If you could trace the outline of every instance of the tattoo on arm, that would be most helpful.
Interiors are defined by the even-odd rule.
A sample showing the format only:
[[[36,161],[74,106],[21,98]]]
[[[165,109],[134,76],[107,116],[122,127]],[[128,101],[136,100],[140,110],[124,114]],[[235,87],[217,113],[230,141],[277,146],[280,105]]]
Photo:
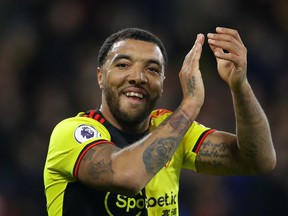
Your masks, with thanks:
[[[170,126],[179,133],[181,134],[186,132],[191,123],[191,121],[188,115],[183,111],[182,111],[184,114],[185,115],[181,115],[181,114],[171,118],[169,121]]]
[[[197,158],[198,162],[200,162],[201,163],[203,167],[207,167],[222,168],[223,166],[223,162],[226,160],[231,160],[227,151],[228,145],[224,143],[213,143],[210,141],[208,141],[203,143],[198,153]]]
[[[143,161],[145,165],[147,172],[151,174],[156,174],[166,163],[171,157],[174,152],[175,147],[179,141],[178,139],[174,138],[164,138],[157,140],[154,142],[144,151],[143,156]]]
[[[190,96],[194,96],[194,91],[196,88],[196,80],[194,76],[192,76],[192,78],[187,80],[188,94]]]
[[[255,143],[251,142],[247,142],[246,144],[241,146],[242,150],[246,153],[247,158],[252,160],[256,158],[259,153],[258,148],[258,147]]]
[[[87,172],[91,178],[95,180],[99,180],[100,179],[102,175],[109,174],[113,173],[112,166],[112,162],[111,160],[107,161],[103,158],[101,158],[101,149],[96,155],[96,151],[93,149],[91,149],[84,155],[83,160],[88,160],[87,163]]]
[[[143,161],[145,165],[147,172],[151,174],[156,174],[167,162],[172,156],[176,149],[180,143],[184,135],[191,124],[191,120],[189,116],[183,111],[181,111],[182,113],[167,119],[161,127],[165,125],[169,124],[172,129],[171,135],[165,138],[161,138],[156,140],[144,151],[143,156]]]
[[[87,152],[86,152],[83,158],[83,160],[91,160],[93,156],[96,151],[93,149],[91,149]]]

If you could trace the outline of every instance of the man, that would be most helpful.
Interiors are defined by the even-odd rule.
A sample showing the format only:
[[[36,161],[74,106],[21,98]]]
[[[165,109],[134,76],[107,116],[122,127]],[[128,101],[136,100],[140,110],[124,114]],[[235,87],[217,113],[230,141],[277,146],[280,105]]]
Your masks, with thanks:
[[[179,215],[178,202],[179,177],[182,167],[201,173],[220,175],[251,175],[269,172],[274,169],[276,162],[275,152],[267,119],[252,91],[246,76],[247,52],[237,31],[232,29],[217,27],[216,32],[207,34],[209,45],[216,58],[219,75],[230,87],[236,119],[236,135],[208,128],[195,121],[204,102],[204,87],[199,66],[199,62],[205,37],[203,34],[198,34],[194,45],[185,58],[179,76],[183,94],[182,102],[174,112],[166,110],[153,110],[163,90],[164,74],[167,63],[167,56],[161,41],[151,33],[137,28],[128,28],[114,34],[106,39],[99,52],[97,73],[98,83],[102,92],[102,103],[100,109],[80,113],[75,117],[64,120],[57,125],[52,133],[44,173],[45,190],[49,215],[150,215]]]

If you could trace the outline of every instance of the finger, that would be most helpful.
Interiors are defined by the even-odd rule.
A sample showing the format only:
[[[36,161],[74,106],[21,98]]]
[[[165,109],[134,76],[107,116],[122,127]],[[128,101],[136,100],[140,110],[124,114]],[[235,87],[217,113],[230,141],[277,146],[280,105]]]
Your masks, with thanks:
[[[237,52],[243,50],[244,46],[243,44],[234,37],[230,35],[225,34],[221,34],[215,33],[217,34],[211,33],[207,33],[208,43],[213,45],[217,47],[217,46],[223,49],[227,50],[236,54]]]
[[[221,27],[217,27],[216,29],[216,33],[209,33],[207,34],[208,42],[214,43],[213,44],[214,46],[218,46],[223,49],[229,51],[227,52],[232,52],[237,55],[239,55],[238,51],[245,51],[245,48],[240,36],[237,30]],[[216,41],[220,43],[216,44]],[[211,39],[213,40],[208,40]],[[230,48],[231,50],[228,49]]]
[[[202,45],[204,44],[204,40],[205,38],[203,34],[198,34],[194,44],[192,48],[186,56],[184,60],[183,67],[183,69],[188,69],[192,67],[192,69],[195,68],[199,68],[199,61],[201,56],[202,50]]]
[[[215,33],[217,34],[209,33],[207,34],[208,42],[211,48],[214,53],[217,52],[216,55],[218,57],[229,59],[231,60],[233,57],[233,59],[237,56],[246,56],[247,51],[244,45],[245,44],[240,43],[234,36],[230,35],[231,34],[235,34],[235,30],[230,29],[226,31],[231,33],[230,34],[223,34]],[[216,49],[216,48],[220,48],[220,49]]]
[[[236,55],[230,52],[226,53],[221,49],[217,48],[215,49],[214,50],[214,56],[216,57],[217,63],[219,59],[225,60],[231,62],[237,67],[241,67],[245,65],[246,65],[246,59],[247,61],[246,53],[241,53],[243,54]]]
[[[226,44],[226,46],[230,44],[239,49],[244,46],[243,45],[233,37],[229,35],[222,35],[210,33],[207,34],[208,42],[211,42],[216,45],[217,42],[219,47],[220,47]]]
[[[241,55],[243,47],[240,47],[238,46],[234,43],[230,41],[227,41],[217,40],[209,38],[208,41],[208,43],[212,49],[213,52],[217,51],[220,52],[221,49],[224,54],[224,50],[230,53],[234,54],[238,56]]]
[[[215,46],[211,43],[209,43],[210,42],[212,41],[209,41],[209,40],[208,38],[208,43],[210,48],[211,49],[213,53],[218,52],[222,52],[224,51],[220,48],[216,46]]]
[[[217,33],[220,34],[229,35],[236,39],[238,41],[243,45],[243,42],[237,30],[228,28],[221,27],[217,27],[216,30]]]
[[[195,39],[195,44],[198,43],[200,43],[202,47],[203,43],[204,45],[205,36],[201,33],[200,32],[197,36],[196,41]]]
[[[231,45],[226,45],[228,46],[222,45],[220,49],[218,42],[215,42],[215,46],[213,42],[214,41],[209,41],[212,39],[208,39],[208,43],[211,49],[215,56],[217,61],[220,59],[227,60],[234,63],[239,64],[246,58],[246,55],[245,50],[241,50],[237,48],[234,49],[234,52],[231,48]],[[224,50],[228,51],[229,52],[224,52]]]
[[[205,38],[203,34],[198,34],[196,39],[195,42],[194,47],[192,49],[192,58],[196,60],[197,61],[199,61],[201,56],[202,51],[202,47],[204,43],[204,40]]]
[[[230,61],[235,62],[240,60],[237,60],[238,58],[242,56],[242,54],[238,52],[239,53],[233,53],[235,52],[231,51],[231,48],[229,47],[225,48],[225,46],[220,48],[216,46],[213,46],[211,43],[213,42],[209,42],[209,44],[213,52],[215,57],[221,59]],[[224,50],[226,50],[229,52],[224,52]]]

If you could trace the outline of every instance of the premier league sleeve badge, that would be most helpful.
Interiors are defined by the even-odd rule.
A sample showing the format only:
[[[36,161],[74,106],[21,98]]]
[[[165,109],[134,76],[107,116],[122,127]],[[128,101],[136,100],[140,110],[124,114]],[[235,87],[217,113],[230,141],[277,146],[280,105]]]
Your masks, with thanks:
[[[78,143],[82,143],[90,139],[94,138],[101,137],[101,135],[93,126],[87,125],[81,125],[75,130],[74,135],[75,139]]]

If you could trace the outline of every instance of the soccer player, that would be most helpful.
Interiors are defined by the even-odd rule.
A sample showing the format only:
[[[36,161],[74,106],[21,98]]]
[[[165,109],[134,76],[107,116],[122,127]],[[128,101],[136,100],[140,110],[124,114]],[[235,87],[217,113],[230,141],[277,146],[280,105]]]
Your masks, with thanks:
[[[185,58],[179,75],[183,96],[182,101],[174,112],[163,109],[155,109],[156,104],[162,93],[167,63],[167,54],[161,41],[150,32],[136,28],[128,28],[115,33],[106,39],[99,52],[97,74],[99,86],[102,92],[102,104],[98,109],[82,112],[76,116],[61,121],[53,130],[50,141],[44,172],[44,179],[48,213],[53,216],[68,215],[102,215],[118,216],[131,215],[168,215],[172,216],[179,215],[178,194],[180,173],[182,168],[190,169],[196,172],[217,175],[251,175],[265,173],[275,169],[276,157],[269,126],[266,116],[257,100],[247,79],[247,51],[237,31],[232,29],[217,27],[215,33],[207,34],[209,45],[216,58],[219,75],[230,87],[236,119],[236,135],[207,127],[195,121],[204,102],[204,88],[199,63],[205,38],[204,34],[198,34],[194,45]]]

